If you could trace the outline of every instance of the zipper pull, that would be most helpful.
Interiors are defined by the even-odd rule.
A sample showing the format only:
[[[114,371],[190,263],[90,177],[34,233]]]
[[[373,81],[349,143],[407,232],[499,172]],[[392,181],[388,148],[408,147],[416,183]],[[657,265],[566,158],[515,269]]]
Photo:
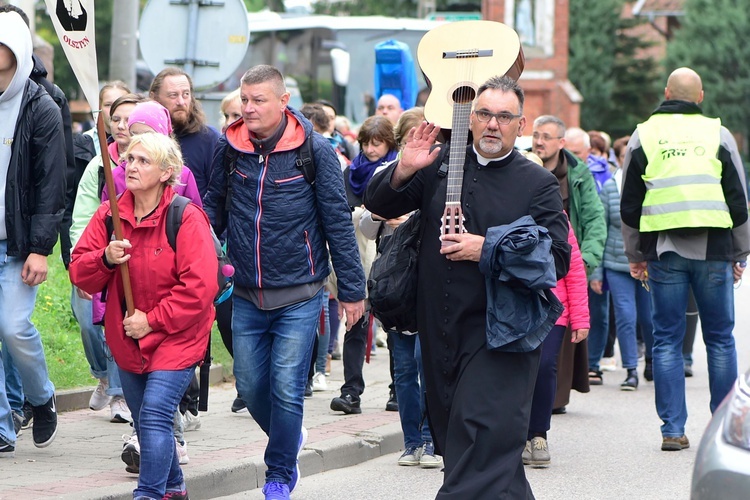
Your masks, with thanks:
[[[262,167],[263,166],[265,158],[264,157],[261,153],[259,156],[259,163]]]

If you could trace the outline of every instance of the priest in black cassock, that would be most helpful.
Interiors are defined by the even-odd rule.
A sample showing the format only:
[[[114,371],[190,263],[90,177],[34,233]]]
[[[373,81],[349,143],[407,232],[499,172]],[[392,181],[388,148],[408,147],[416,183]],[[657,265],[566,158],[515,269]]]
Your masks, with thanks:
[[[493,77],[479,88],[469,122],[474,141],[466,147],[461,196],[465,233],[440,237],[448,177],[438,174],[448,147],[434,147],[440,127],[425,123],[414,129],[399,161],[371,179],[364,199],[367,208],[385,219],[394,218],[418,208],[425,214],[419,258],[419,291],[417,314],[426,380],[427,408],[436,449],[445,459],[444,482],[436,497],[441,500],[530,499],[534,497],[525,475],[521,457],[526,440],[530,409],[541,349],[536,341],[525,353],[487,348],[487,332],[497,326],[487,320],[488,304],[497,319],[498,305],[505,313],[508,304],[488,303],[487,281],[479,266],[487,233],[531,215],[535,224],[547,230],[551,244],[546,247],[553,280],[562,278],[568,271],[570,248],[567,242],[568,227],[557,180],[549,171],[525,158],[514,147],[515,138],[521,135],[526,122],[523,112],[524,93],[516,82],[509,77]],[[512,282],[506,291],[531,300],[540,294],[516,289],[521,284]],[[510,312],[502,322],[512,322],[523,315]],[[455,243],[442,247],[441,238]],[[522,309],[528,304],[515,304]]]

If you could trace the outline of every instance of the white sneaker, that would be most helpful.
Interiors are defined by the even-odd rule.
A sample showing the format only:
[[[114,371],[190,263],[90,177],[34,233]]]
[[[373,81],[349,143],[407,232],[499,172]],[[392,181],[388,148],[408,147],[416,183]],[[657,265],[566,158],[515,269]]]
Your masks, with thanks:
[[[184,432],[186,432],[200,429],[201,425],[201,421],[199,415],[193,415],[188,409],[183,416]]]
[[[126,471],[130,473],[137,474],[139,473],[140,461],[140,448],[137,435],[133,432],[132,434],[128,434],[121,436],[124,442],[121,454],[121,459],[126,465]]]
[[[184,465],[189,463],[189,459],[187,449],[187,442],[180,444],[175,437],[176,448],[179,459],[179,464]]]
[[[97,387],[93,392],[90,398],[89,405],[90,409],[96,411],[100,411],[110,404],[113,398],[107,395],[105,391],[109,388],[108,379],[104,378],[99,379]]]
[[[613,357],[608,358],[602,358],[600,361],[600,370],[609,372],[610,371],[615,371],[617,368],[617,360]]]
[[[438,468],[443,466],[443,458],[435,454],[434,446],[432,442],[427,442],[422,445],[419,456],[419,465],[423,468]]]
[[[312,385],[313,391],[318,392],[327,390],[327,384],[324,372],[316,372],[313,377],[312,381]]]
[[[124,398],[120,396],[117,396],[112,398],[110,405],[111,413],[111,422],[118,423],[130,423],[132,420],[132,416],[130,411]]]
[[[133,447],[139,454],[140,450],[138,436],[134,432],[131,434],[123,434],[122,439],[124,442],[123,449],[129,445]]]
[[[422,448],[416,446],[412,446],[407,448],[399,458],[397,464],[403,466],[419,466]]]

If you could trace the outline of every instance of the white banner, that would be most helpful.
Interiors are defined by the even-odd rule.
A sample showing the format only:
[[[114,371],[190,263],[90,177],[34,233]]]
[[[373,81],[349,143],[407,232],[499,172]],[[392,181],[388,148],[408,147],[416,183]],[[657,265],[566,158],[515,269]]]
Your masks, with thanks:
[[[45,0],[46,5],[62,47],[68,60],[90,106],[93,111],[99,109],[98,94],[99,93],[97,59],[95,48],[94,11],[94,0]]]

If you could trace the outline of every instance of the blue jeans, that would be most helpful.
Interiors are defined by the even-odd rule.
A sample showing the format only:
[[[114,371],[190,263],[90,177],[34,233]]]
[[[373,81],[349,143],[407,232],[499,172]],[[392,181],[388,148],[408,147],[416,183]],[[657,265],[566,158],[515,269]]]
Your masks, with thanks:
[[[120,376],[125,399],[132,413],[133,423],[139,440],[140,450],[140,470],[137,487],[134,491],[134,497],[162,499],[167,489],[178,489],[184,480],[180,466],[173,434],[173,418],[178,405],[194,373],[194,367],[181,370],[167,371],[156,371],[149,373],[139,374],[120,369]]]
[[[404,436],[404,447],[419,446],[424,442],[432,441],[429,426],[424,417],[423,386],[420,382],[421,378],[420,365],[416,357],[416,345],[418,341],[418,335],[407,335],[394,331],[387,331],[393,351],[394,373],[394,381],[401,425]]]
[[[250,301],[235,295],[232,323],[234,354],[234,372],[237,389],[253,418],[269,437],[264,459],[267,466],[266,482],[290,483],[297,456],[303,416],[304,394],[314,341],[322,307],[323,289],[309,300],[272,310],[261,310]]]
[[[712,413],[731,389],[738,374],[736,352],[733,334],[734,322],[734,299],[732,263],[721,261],[703,261],[686,259],[672,252],[667,252],[657,261],[648,261],[648,270],[652,301],[654,330],[653,361],[656,404],[657,413],[664,423],[661,428],[663,437],[679,437],[683,435],[687,416],[684,369],[682,347],[685,331],[685,315],[688,299],[688,289],[692,287],[698,308],[707,355],[710,393],[710,409]]]
[[[611,299],[614,307],[617,339],[619,343],[623,369],[637,368],[638,360],[636,332],[636,324],[640,325],[642,334],[646,348],[646,358],[650,359],[653,341],[652,331],[653,327],[651,316],[651,299],[649,294],[639,281],[631,277],[629,273],[605,269],[606,278],[610,288]]]
[[[588,337],[589,361],[589,369],[595,371],[599,370],[600,361],[604,353],[609,332],[609,305],[610,293],[607,289],[601,294],[595,293],[589,286],[588,290],[588,294],[590,318],[590,331]]]
[[[21,273],[26,259],[7,255],[7,240],[0,240],[0,341],[12,359],[20,375],[26,397],[33,406],[43,405],[53,396],[55,388],[49,378],[45,357],[40,334],[31,321],[38,287],[30,287],[22,282]],[[3,365],[0,370],[0,435],[8,443],[15,443],[15,435],[10,406],[5,390],[5,371]]]
[[[89,364],[92,376],[98,379],[107,378],[109,386],[106,392],[110,396],[123,396],[118,369],[105,341],[103,329],[100,325],[94,325],[92,319],[92,301],[78,296],[76,287],[72,287],[71,296],[71,308],[74,316],[80,328],[84,353]]]
[[[21,378],[19,373],[7,348],[2,343],[2,359],[5,377],[5,388],[8,401],[12,410],[17,413],[22,413],[22,408],[24,401],[24,396]]]

